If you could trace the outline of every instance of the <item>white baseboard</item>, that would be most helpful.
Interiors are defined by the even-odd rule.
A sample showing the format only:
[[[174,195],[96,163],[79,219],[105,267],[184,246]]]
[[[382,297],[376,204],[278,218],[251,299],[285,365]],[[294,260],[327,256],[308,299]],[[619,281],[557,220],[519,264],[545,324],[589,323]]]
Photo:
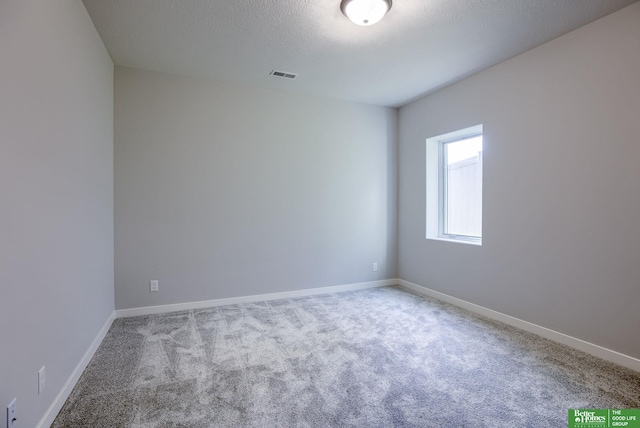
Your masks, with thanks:
[[[397,284],[417,293],[438,299],[464,309],[487,317],[551,340],[579,350],[600,358],[631,369],[640,372],[640,359],[635,358],[571,336],[534,324],[478,305],[404,280],[398,279]]]
[[[46,428],[50,427],[85,369],[91,360],[99,346],[109,330],[115,318],[115,311],[113,311],[86,352],[76,367],[62,389],[38,424],[36,428]]]
[[[50,426],[72,391],[75,385],[106,335],[115,318],[154,314],[235,304],[256,302],[325,294],[394,285],[399,285],[416,293],[435,298],[467,310],[501,322],[582,351],[603,359],[640,372],[640,359],[635,358],[538,325],[495,311],[473,303],[400,279],[383,280],[292,291],[194,302],[117,310],[111,314],[85,354],[37,426],[37,428],[46,428]]]
[[[155,306],[116,310],[116,317],[119,318],[172,312],[235,304],[239,304],[282,299],[341,292],[386,286],[398,284],[398,280],[394,279],[349,284],[284,292],[247,296],[201,301]]]

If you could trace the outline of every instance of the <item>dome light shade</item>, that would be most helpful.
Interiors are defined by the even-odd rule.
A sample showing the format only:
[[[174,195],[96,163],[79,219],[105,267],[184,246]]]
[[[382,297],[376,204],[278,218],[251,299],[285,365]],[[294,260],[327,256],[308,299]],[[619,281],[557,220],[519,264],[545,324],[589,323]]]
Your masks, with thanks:
[[[341,9],[344,15],[346,16],[354,23],[361,26],[367,26],[372,25],[380,21],[390,9],[392,5],[392,0],[342,0],[341,5]]]

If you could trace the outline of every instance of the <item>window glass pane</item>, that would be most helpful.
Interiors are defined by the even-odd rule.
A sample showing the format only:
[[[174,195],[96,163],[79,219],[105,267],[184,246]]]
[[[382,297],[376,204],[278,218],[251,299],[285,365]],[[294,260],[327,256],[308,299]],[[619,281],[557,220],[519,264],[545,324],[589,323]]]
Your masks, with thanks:
[[[446,167],[444,180],[445,184],[444,229],[444,234],[477,237],[482,237],[482,136],[477,136],[444,144],[444,158],[446,162]]]

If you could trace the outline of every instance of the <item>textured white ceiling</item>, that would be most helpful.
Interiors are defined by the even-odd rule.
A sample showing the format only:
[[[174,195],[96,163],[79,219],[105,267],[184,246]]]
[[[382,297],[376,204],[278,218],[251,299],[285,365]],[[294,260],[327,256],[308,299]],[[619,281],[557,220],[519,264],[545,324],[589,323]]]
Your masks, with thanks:
[[[220,80],[385,106],[400,106],[416,98],[516,55],[635,2],[637,0],[394,0],[391,12],[379,23],[370,27],[355,26],[341,13],[339,0],[83,0],[87,9],[115,64],[160,72]],[[268,75],[272,69],[298,73],[297,79],[284,79]]]

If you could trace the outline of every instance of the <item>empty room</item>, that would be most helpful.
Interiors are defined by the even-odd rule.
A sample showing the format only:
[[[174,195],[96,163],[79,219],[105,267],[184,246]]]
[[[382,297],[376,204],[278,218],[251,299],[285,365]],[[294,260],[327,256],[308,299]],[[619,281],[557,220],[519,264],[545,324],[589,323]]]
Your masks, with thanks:
[[[640,3],[632,0],[331,0],[294,1],[138,0],[0,0],[0,386],[1,428],[98,427],[565,427],[569,428],[640,427]]]

